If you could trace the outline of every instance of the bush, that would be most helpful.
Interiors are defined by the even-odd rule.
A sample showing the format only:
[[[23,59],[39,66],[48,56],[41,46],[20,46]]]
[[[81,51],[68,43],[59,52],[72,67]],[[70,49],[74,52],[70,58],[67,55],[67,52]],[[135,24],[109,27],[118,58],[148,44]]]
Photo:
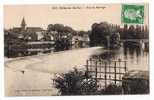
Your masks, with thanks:
[[[149,81],[148,80],[138,79],[132,79],[130,80],[125,81],[127,82],[123,82],[124,93],[127,94],[145,94],[149,93]]]
[[[96,81],[85,74],[85,72],[79,71],[75,68],[74,69],[74,70],[56,77],[54,80],[55,84],[55,86],[59,91],[61,94],[62,95],[86,95],[95,94],[97,92],[97,88],[98,86],[96,85]]]
[[[122,86],[119,85],[119,86],[115,84],[109,84],[107,87],[101,90],[101,94],[111,95],[116,94],[114,95],[121,94],[122,94]]]
[[[134,70],[127,72],[124,76],[122,82],[124,93],[125,94],[145,94],[149,93],[149,72],[147,71],[139,71]]]

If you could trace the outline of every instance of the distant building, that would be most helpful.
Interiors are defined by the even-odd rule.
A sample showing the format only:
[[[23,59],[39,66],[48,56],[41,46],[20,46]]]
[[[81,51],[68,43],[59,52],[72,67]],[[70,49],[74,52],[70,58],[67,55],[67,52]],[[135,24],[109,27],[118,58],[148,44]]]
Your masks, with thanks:
[[[21,26],[19,27],[14,27],[11,29],[10,30],[11,33],[16,33],[18,37],[18,38],[26,40],[34,41],[38,40],[38,35],[37,37],[38,33],[42,33],[46,30],[44,30],[40,27],[27,27],[27,25],[25,19],[23,18],[21,22]]]
[[[26,28],[26,26],[25,19],[23,17],[21,24],[21,26],[19,27],[13,27],[13,29],[11,29],[12,32],[17,33],[21,33],[25,32]]]
[[[21,26],[19,27],[15,27],[11,29],[7,30],[4,30],[5,36],[5,56],[10,57],[26,56],[30,55],[34,55],[40,53],[48,53],[54,50],[54,44],[53,37],[47,34],[46,31],[39,27],[27,27],[25,19],[23,18],[21,22]]]
[[[82,36],[77,35],[72,37],[72,42],[73,48],[79,48],[88,47],[89,45],[89,40],[90,42],[89,37],[87,34],[85,34]]]

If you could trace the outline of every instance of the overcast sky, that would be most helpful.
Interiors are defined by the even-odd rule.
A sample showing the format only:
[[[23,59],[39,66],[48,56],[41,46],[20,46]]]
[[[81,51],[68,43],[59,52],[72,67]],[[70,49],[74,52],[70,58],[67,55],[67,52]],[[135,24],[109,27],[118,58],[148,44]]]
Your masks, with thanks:
[[[109,5],[88,5],[88,7],[87,9],[87,5],[74,5],[75,9],[62,9],[64,8],[73,7],[72,5],[5,5],[4,8],[4,26],[6,29],[15,27],[19,27],[21,23],[22,18],[24,17],[27,25],[29,27],[41,27],[45,29],[46,29],[48,24],[53,24],[57,23],[66,25],[71,27],[76,30],[87,30],[91,29],[91,25],[96,22],[99,22],[106,21],[113,24],[117,24],[122,25],[121,22],[121,5],[119,4],[111,4]],[[148,24],[148,7],[146,4],[145,9],[145,24]],[[97,9],[93,7],[98,7]],[[60,7],[64,7],[61,9],[60,8]]]

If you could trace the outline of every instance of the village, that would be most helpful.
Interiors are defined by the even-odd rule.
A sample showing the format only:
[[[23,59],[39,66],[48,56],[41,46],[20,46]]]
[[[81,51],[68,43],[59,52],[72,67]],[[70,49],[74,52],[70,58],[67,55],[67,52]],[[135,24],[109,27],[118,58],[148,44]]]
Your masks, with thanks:
[[[138,46],[138,40],[148,39],[148,30],[147,26],[136,26],[136,28],[133,27],[135,26],[128,26],[127,24],[122,27],[118,25],[110,24],[105,22],[99,23],[94,23],[92,26],[92,30],[84,31],[77,31],[72,28],[69,26],[65,26],[61,24],[49,24],[46,30],[40,27],[29,27],[26,23],[26,21],[24,17],[23,18],[21,22],[20,27],[15,27],[8,29],[4,29],[4,34],[5,40],[4,38],[5,48],[5,56],[10,58],[11,57],[18,57],[34,55],[46,53],[56,52],[60,51],[69,50],[73,49],[90,47],[97,46],[101,46],[106,48],[108,47],[112,49],[117,48],[124,44],[125,45],[129,45],[129,44]],[[148,41],[143,43],[148,50]],[[137,42],[134,42],[135,39],[137,39]]]

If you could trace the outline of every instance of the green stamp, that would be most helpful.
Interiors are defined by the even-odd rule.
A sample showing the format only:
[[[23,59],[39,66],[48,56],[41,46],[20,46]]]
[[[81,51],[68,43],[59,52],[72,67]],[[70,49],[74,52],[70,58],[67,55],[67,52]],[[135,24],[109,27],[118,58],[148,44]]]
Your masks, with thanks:
[[[126,4],[122,5],[122,17],[121,15],[122,19],[121,17],[123,23],[127,23],[127,24],[131,23],[136,24],[143,24],[144,22],[144,6],[142,5],[124,5]]]

